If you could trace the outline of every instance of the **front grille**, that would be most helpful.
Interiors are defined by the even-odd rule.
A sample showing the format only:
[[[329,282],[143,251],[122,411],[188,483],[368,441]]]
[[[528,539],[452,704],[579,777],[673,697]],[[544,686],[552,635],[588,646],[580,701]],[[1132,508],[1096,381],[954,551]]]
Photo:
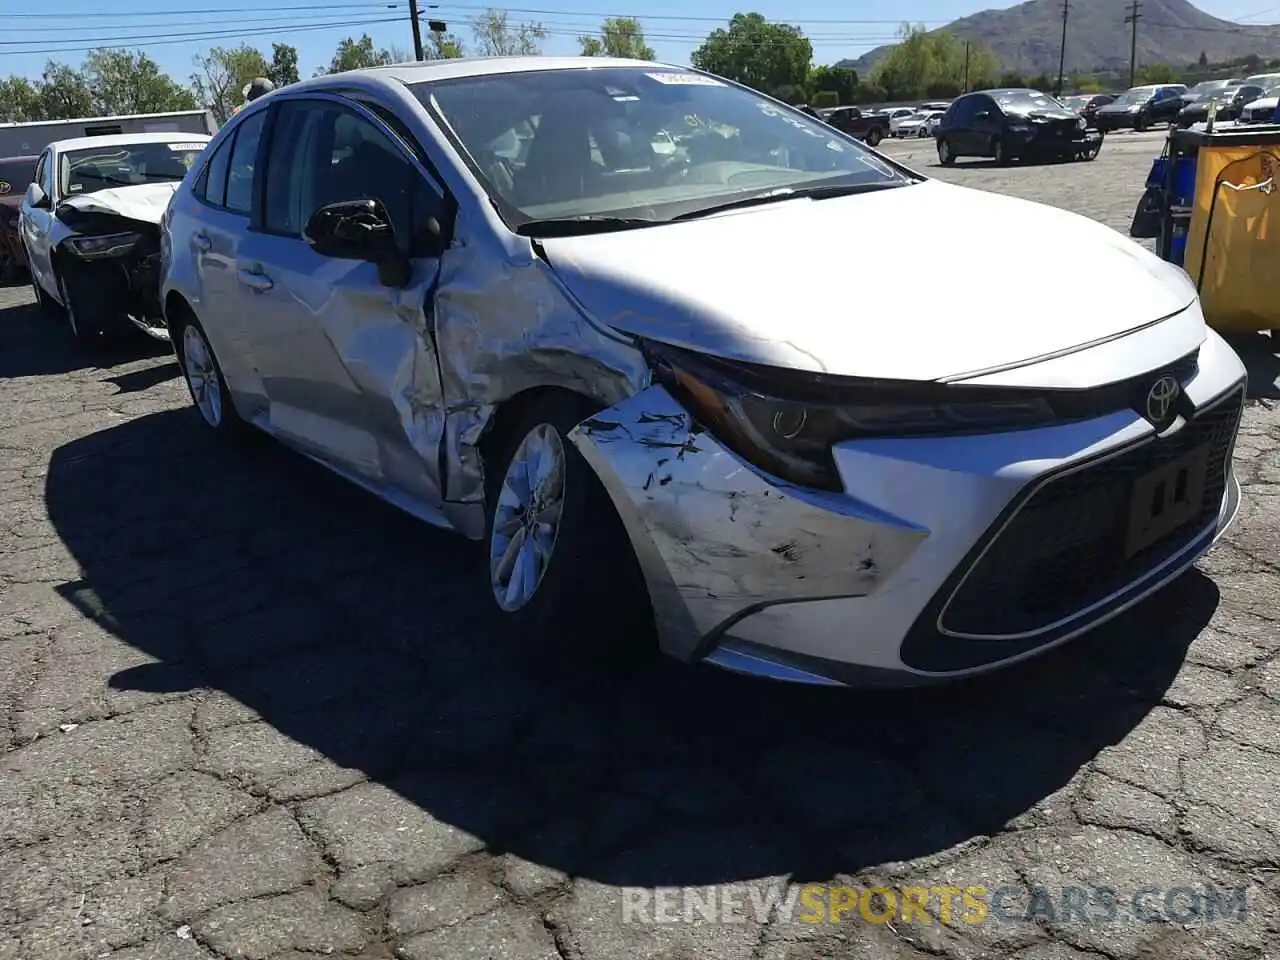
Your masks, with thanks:
[[[1196,540],[1218,515],[1225,490],[1226,469],[1243,403],[1243,392],[1239,389],[1200,413],[1171,436],[1160,438],[1045,483],[1015,512],[978,560],[940,615],[940,628],[951,633],[992,639],[1041,631],[1115,594]],[[1125,558],[1129,505],[1136,479],[1208,443],[1208,472],[1198,515],[1131,557]]]

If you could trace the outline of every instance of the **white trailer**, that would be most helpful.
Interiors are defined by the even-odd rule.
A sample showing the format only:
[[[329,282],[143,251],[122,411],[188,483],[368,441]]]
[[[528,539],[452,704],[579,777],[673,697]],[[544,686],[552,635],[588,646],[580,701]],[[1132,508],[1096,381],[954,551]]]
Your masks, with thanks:
[[[151,132],[191,133],[213,135],[219,128],[210,110],[196,110],[148,114],[12,123],[0,123],[0,157],[33,156],[40,154],[47,145],[55,141],[85,137]]]

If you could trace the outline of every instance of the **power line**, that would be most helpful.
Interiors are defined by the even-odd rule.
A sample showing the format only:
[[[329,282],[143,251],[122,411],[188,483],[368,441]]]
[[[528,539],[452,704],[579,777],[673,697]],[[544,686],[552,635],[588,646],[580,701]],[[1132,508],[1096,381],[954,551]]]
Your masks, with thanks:
[[[192,38],[233,36],[244,31],[240,28],[222,28],[210,31],[184,31],[153,34],[101,35],[90,38],[76,38],[57,42],[66,43],[92,42],[95,49],[139,42],[142,47],[150,44],[140,42],[152,40],[169,41],[184,37]],[[269,33],[279,31],[294,32],[301,29],[327,29],[358,25],[347,19],[308,24],[281,24],[271,27],[257,27],[257,33]],[[0,40],[0,46],[30,46],[45,42],[40,40]],[[399,17],[365,21],[367,23],[399,22]],[[11,51],[17,53],[24,53],[32,51]]]
[[[1129,12],[1124,19],[1124,23],[1131,24],[1131,41],[1129,86],[1134,87],[1136,80],[1136,47],[1137,25],[1142,16],[1140,12],[1141,4],[1140,0],[1132,0],[1128,6]]]
[[[311,24],[298,24],[287,27],[263,28],[246,30],[242,28],[182,36],[175,36],[139,43],[116,42],[114,46],[128,46],[132,48],[147,48],[166,45],[192,43],[215,39],[225,39],[276,34],[282,30],[287,30],[289,34],[306,31],[329,30],[403,22],[400,16],[366,20],[346,20],[335,23]],[[0,50],[0,57],[25,55],[30,56],[40,56],[82,52],[113,47],[113,44],[98,40],[84,45],[40,49]]]
[[[64,20],[69,16],[80,18],[105,18],[118,19],[140,17],[184,17],[196,15],[211,15],[224,16],[231,13],[261,13],[264,9],[260,5],[256,6],[171,10],[136,11],[80,12],[51,14],[23,12],[4,14],[5,19],[33,19]],[[379,10],[399,10],[403,5],[397,0],[386,0],[386,2],[366,2],[274,6],[276,12],[290,12],[304,14],[325,10],[349,12],[374,9]]]

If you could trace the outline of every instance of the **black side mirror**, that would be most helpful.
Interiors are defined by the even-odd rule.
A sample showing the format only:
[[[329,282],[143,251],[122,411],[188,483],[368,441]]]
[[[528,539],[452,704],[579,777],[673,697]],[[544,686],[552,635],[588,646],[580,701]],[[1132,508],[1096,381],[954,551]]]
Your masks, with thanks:
[[[29,205],[34,209],[49,209],[51,206],[51,201],[49,197],[38,183],[33,182],[28,187],[26,193],[26,198]]]
[[[362,260],[378,264],[381,282],[390,286],[405,286],[410,278],[411,266],[398,241],[392,221],[383,204],[375,199],[358,199],[332,203],[322,206],[311,215],[304,230],[304,239],[319,254],[335,258]]]

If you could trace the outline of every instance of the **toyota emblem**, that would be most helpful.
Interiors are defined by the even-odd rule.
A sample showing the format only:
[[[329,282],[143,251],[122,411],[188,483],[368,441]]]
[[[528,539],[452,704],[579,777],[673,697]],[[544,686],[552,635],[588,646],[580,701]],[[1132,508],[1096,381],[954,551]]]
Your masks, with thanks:
[[[1146,399],[1146,417],[1155,425],[1165,424],[1172,416],[1176,402],[1180,393],[1180,386],[1176,378],[1170,375],[1165,375],[1158,378],[1148,391]]]

